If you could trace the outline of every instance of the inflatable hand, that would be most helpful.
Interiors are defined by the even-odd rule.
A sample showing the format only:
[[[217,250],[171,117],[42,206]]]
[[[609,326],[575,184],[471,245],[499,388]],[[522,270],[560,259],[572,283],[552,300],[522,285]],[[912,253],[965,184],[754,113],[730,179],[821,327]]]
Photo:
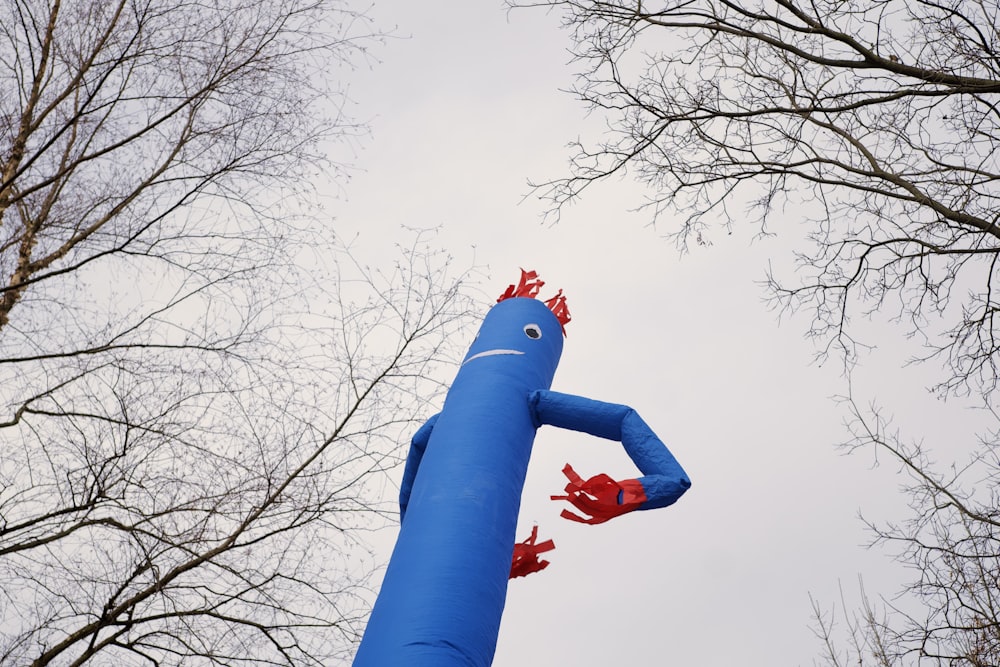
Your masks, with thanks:
[[[562,471],[570,481],[564,488],[568,495],[562,496],[551,496],[551,500],[567,500],[587,516],[582,517],[568,510],[562,510],[561,517],[574,521],[589,524],[598,524],[638,508],[647,498],[641,482],[636,479],[617,481],[605,474],[599,474],[585,481],[567,464]]]
[[[552,539],[536,544],[538,527],[534,526],[528,539],[514,545],[511,568],[509,578],[522,577],[541,570],[549,566],[549,561],[539,559],[538,554],[553,550],[555,546]]]

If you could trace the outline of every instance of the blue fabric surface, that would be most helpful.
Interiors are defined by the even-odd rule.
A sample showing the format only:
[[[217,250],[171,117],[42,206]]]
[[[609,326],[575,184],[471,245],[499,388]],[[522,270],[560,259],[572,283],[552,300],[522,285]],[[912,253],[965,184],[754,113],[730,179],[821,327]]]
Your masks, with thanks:
[[[634,409],[624,405],[608,403],[573,395],[538,389],[530,394],[529,401],[535,413],[535,422],[587,433],[599,437],[619,441],[643,476],[638,478],[648,498],[639,508],[643,510],[664,507],[674,503],[691,485],[688,476],[671,452]]]
[[[691,486],[688,477],[670,451],[631,407],[549,391],[562,349],[563,337],[560,322],[543,303],[531,298],[511,298],[491,308],[448,393],[442,411],[430,419],[413,437],[400,489],[401,528],[383,583],[354,663],[355,667],[446,667],[452,665],[488,667],[494,655],[510,570],[520,499],[536,429],[543,423],[620,442],[643,476],[639,479],[647,498],[639,510],[671,505]]]
[[[383,666],[434,667],[445,665],[487,666],[492,662],[505,598],[521,493],[536,429],[527,398],[531,391],[550,387],[564,341],[559,321],[541,301],[528,298],[512,298],[491,308],[447,395],[443,409],[434,422],[415,436],[401,491],[401,507],[406,507],[400,533],[379,595],[354,664],[359,667]],[[524,329],[534,326],[541,337],[533,339]]]

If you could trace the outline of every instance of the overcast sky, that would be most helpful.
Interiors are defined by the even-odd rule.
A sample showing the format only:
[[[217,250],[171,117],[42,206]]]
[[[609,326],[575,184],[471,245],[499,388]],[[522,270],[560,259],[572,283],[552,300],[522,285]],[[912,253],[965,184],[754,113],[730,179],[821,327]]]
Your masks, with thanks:
[[[762,281],[768,261],[787,268],[790,252],[805,231],[790,210],[774,228],[778,237],[755,241],[749,229],[713,235],[713,245],[681,257],[668,239],[669,218],[652,228],[646,215],[628,212],[641,200],[642,190],[627,181],[596,187],[552,226],[541,223],[542,204],[528,198],[526,181],[565,174],[567,141],[601,128],[565,90],[572,82],[568,35],[558,29],[558,17],[539,11],[506,13],[498,3],[379,0],[371,11],[377,25],[400,35],[373,53],[382,61],[352,75],[353,114],[370,122],[372,132],[352,159],[360,169],[331,207],[340,233],[359,233],[359,247],[376,263],[403,226],[442,229],[436,241],[463,262],[489,265],[484,291],[499,294],[523,267],[537,270],[552,289],[563,287],[574,315],[553,389],[633,406],[670,447],[692,477],[693,489],[670,509],[630,514],[598,527],[560,520],[560,505],[547,499],[565,484],[560,469],[569,461],[585,477],[602,471],[623,479],[637,474],[619,445],[545,427],[538,434],[522,503],[520,537],[538,523],[540,538],[556,540],[547,571],[511,582],[495,663],[498,667],[654,664],[717,666],[811,665],[821,646],[810,631],[810,594],[828,610],[840,602],[840,588],[855,602],[860,574],[870,594],[893,596],[906,576],[884,551],[867,551],[859,510],[874,521],[904,515],[895,466],[873,469],[872,451],[845,457],[834,446],[846,438],[843,409],[831,398],[847,390],[837,364],[813,365],[814,346],[802,337],[810,322],[803,316],[779,319],[765,307]],[[908,352],[891,326],[871,328],[878,347],[854,380],[857,395],[885,403],[905,431],[947,448],[969,435],[976,416],[959,402],[938,403],[923,389],[935,378],[930,368],[900,367]],[[392,547],[392,534],[377,544],[384,562]]]

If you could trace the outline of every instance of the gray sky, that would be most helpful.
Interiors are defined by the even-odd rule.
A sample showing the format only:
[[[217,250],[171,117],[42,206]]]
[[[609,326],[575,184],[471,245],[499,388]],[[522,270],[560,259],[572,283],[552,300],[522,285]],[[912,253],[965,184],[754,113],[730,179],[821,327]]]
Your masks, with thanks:
[[[462,262],[476,261],[490,266],[484,291],[498,294],[518,276],[518,266],[537,270],[552,289],[564,288],[574,317],[553,389],[633,406],[672,449],[693,479],[693,489],[670,509],[630,514],[599,526],[576,525],[559,518],[560,504],[547,499],[565,484],[560,469],[569,461],[585,477],[601,472],[624,478],[637,474],[619,445],[545,427],[539,432],[521,508],[521,539],[538,523],[540,538],[556,540],[547,571],[511,582],[495,663],[498,667],[534,665],[681,664],[705,666],[811,665],[821,646],[810,631],[810,592],[827,610],[840,601],[839,586],[855,602],[860,574],[870,594],[895,595],[904,574],[883,551],[867,551],[858,511],[875,520],[903,515],[895,465],[872,470],[873,452],[844,457],[833,445],[845,439],[844,412],[831,397],[846,390],[837,364],[813,365],[814,346],[803,339],[807,317],[778,318],[766,309],[760,285],[769,259],[781,268],[804,230],[790,210],[774,228],[778,237],[755,241],[749,230],[715,234],[712,245],[681,258],[664,235],[671,230],[669,218],[650,228],[646,215],[627,212],[639,202],[643,191],[627,181],[599,186],[566,212],[558,225],[542,225],[539,202],[525,199],[526,181],[564,174],[567,142],[602,125],[560,89],[572,84],[567,35],[559,30],[557,17],[540,11],[506,14],[498,3],[382,0],[371,11],[378,25],[401,35],[374,53],[382,62],[352,75],[353,114],[371,120],[372,133],[354,159],[360,170],[330,207],[340,233],[359,233],[359,246],[375,263],[402,227],[442,228],[437,240]],[[871,326],[871,340],[879,345],[854,380],[861,399],[880,398],[906,432],[947,444],[971,434],[976,415],[958,401],[942,404],[926,394],[934,369],[900,366],[907,354],[893,326]],[[383,562],[388,559],[393,534],[377,542]]]

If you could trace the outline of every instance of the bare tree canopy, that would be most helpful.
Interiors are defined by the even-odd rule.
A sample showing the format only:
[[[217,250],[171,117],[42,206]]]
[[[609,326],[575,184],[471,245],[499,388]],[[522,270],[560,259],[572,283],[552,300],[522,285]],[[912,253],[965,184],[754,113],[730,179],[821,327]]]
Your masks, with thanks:
[[[44,292],[51,279],[112,253],[161,258],[164,264],[212,271],[215,247],[227,240],[252,242],[241,229],[211,229],[219,238],[166,219],[204,195],[261,205],[267,200],[250,196],[262,181],[291,183],[308,166],[322,161],[315,152],[320,139],[345,130],[319,103],[328,92],[317,75],[349,58],[365,43],[346,34],[337,39],[338,26],[330,22],[357,19],[338,3],[296,2],[277,4],[263,2],[159,3],[120,0],[116,2],[5,2],[0,9],[2,71],[0,75],[0,145],[3,149],[0,188],[0,274],[4,278],[0,325],[4,327],[32,284]],[[181,245],[184,257],[170,256]]]
[[[1000,118],[996,106],[1000,89],[1000,38],[995,29],[999,9],[993,2],[715,2],[709,1],[663,2],[542,2],[565,9],[578,57],[586,65],[574,92],[609,118],[609,138],[594,145],[576,144],[572,176],[538,186],[559,208],[596,180],[630,169],[651,187],[653,210],[681,212],[684,224],[674,231],[680,244],[711,241],[709,221],[769,223],[778,211],[798,220],[809,215],[815,249],[800,259],[806,278],[800,286],[775,285],[777,295],[788,303],[813,308],[817,318],[812,333],[851,346],[846,325],[861,301],[880,309],[896,296],[901,314],[932,337],[932,351],[946,355],[954,371],[942,388],[994,389],[997,375],[991,285],[1000,221]],[[959,269],[969,276],[959,296],[962,313],[944,332],[928,332],[923,316],[947,310]]]
[[[573,92],[608,124],[603,136],[573,143],[570,176],[535,185],[555,215],[593,183],[629,172],[650,187],[646,205],[684,249],[693,243],[710,244],[717,228],[751,223],[762,234],[780,219],[807,224],[809,244],[799,252],[797,277],[770,276],[771,294],[779,305],[812,313],[809,335],[852,359],[856,350],[851,318],[888,313],[927,346],[921,358],[942,360],[946,369],[937,388],[944,395],[969,393],[990,402],[1000,379],[997,279],[1000,248],[1000,4],[989,0],[792,0],[562,1],[540,2],[512,0],[509,6],[553,8],[561,12],[580,72]],[[854,658],[831,651],[830,664],[1000,665],[1000,499],[995,490],[1000,473],[998,438],[988,433],[975,461],[937,474],[923,450],[885,429],[885,417],[860,409],[851,401],[857,445],[872,442],[893,455],[912,476],[913,522],[876,530],[878,538],[898,546],[902,559],[917,568],[920,579],[911,587],[925,614],[862,614],[855,628]]]
[[[197,2],[11,0],[0,4],[0,663],[14,665],[325,664],[350,653],[366,611],[363,588],[371,563],[358,535],[378,517],[379,471],[397,462],[397,435],[435,394],[434,364],[448,354],[448,334],[460,324],[465,304],[446,258],[431,251],[419,235],[395,265],[372,271],[357,263],[325,222],[297,199],[316,172],[336,170],[323,152],[356,129],[341,115],[336,71],[362,57],[372,38],[366,20],[343,2],[244,0]]]

